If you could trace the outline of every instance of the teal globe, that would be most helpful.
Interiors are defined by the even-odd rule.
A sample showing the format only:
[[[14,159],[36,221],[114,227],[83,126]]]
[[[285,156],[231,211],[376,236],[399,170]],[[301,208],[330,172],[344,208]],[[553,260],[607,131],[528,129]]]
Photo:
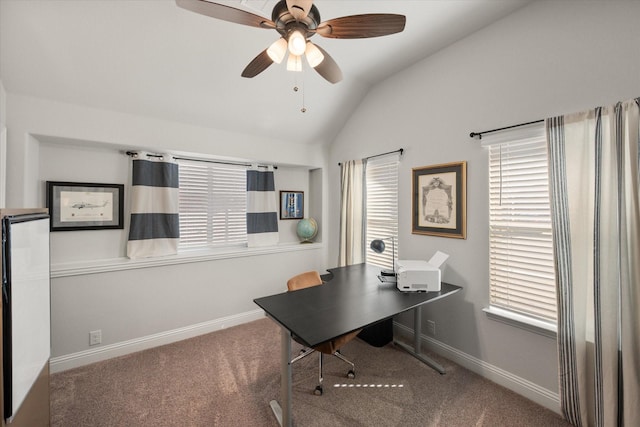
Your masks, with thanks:
[[[296,232],[302,243],[310,243],[317,234],[318,230],[317,222],[312,218],[306,218],[299,221],[297,225]]]

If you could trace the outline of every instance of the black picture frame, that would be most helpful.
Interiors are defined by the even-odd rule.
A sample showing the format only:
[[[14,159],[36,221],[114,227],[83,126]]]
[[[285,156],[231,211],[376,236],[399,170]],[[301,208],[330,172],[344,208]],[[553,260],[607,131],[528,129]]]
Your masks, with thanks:
[[[47,181],[46,204],[50,214],[50,231],[68,231],[114,229],[123,229],[124,199],[124,184],[83,183],[75,182]]]
[[[304,191],[280,191],[280,220],[287,220],[304,219]]]
[[[467,165],[465,161],[416,168],[412,169],[412,233],[417,234],[466,239],[466,173]]]

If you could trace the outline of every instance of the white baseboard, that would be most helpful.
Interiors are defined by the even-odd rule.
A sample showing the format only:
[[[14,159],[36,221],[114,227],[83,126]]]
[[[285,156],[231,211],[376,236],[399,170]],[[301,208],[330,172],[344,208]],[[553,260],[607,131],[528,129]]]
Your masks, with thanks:
[[[561,415],[560,399],[558,393],[549,390],[529,381],[450,346],[423,334],[421,336],[421,342],[426,348],[462,366],[467,369],[504,387],[544,407]],[[413,339],[413,329],[394,321],[394,332],[396,332],[401,336]]]
[[[50,358],[50,372],[55,373],[120,356],[190,338],[263,318],[265,315],[262,309],[255,310],[184,327],[147,336],[66,355]]]
[[[260,309],[213,320],[135,339],[57,357],[51,358],[50,363],[50,372],[55,373],[120,356],[190,338],[263,318],[265,313]],[[422,344],[430,350],[476,373],[561,415],[559,395],[534,383],[488,363],[423,334],[421,338]],[[413,338],[413,329],[394,321],[394,329],[400,336]]]

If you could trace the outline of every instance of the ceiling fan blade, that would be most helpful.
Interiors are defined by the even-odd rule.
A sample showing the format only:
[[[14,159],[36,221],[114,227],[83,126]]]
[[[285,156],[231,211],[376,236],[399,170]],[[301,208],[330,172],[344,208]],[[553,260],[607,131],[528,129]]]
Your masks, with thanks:
[[[176,0],[177,6],[193,12],[230,22],[254,27],[274,29],[276,24],[264,17],[247,12],[243,10],[224,5],[203,0]]]
[[[271,65],[273,61],[267,53],[267,49],[265,49],[252,60],[245,68],[242,73],[242,77],[250,78],[254,77],[262,72]]]
[[[328,81],[333,84],[337,83],[343,79],[343,75],[341,70],[337,64],[333,59],[326,51],[316,44],[314,45],[321,51],[324,56],[324,58],[322,62],[314,68],[320,75]]]
[[[320,24],[315,32],[323,37],[332,38],[346,39],[361,38],[367,38],[383,36],[401,32],[404,30],[406,19],[405,15],[391,14],[362,14],[342,17],[329,20]]]
[[[287,7],[289,12],[296,20],[300,21],[306,18],[313,4],[313,0],[286,0]]]

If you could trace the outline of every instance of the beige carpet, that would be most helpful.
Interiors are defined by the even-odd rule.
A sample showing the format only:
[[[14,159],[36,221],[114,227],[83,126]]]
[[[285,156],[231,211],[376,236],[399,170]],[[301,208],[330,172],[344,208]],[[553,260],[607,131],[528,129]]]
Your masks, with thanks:
[[[52,375],[51,380],[51,424],[58,427],[101,426],[277,426],[268,402],[279,397],[279,329],[270,319],[263,319],[214,333]],[[296,426],[568,426],[559,416],[444,359],[434,356],[447,370],[447,375],[441,375],[392,345],[376,348],[356,339],[343,348],[343,354],[355,362],[357,377],[353,380],[346,379],[347,365],[332,357],[325,358],[325,392],[323,396],[313,395],[317,372],[317,357],[313,354],[293,366],[293,415]],[[300,348],[294,343],[294,352]]]

